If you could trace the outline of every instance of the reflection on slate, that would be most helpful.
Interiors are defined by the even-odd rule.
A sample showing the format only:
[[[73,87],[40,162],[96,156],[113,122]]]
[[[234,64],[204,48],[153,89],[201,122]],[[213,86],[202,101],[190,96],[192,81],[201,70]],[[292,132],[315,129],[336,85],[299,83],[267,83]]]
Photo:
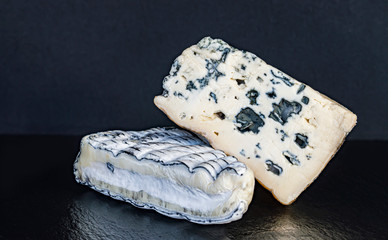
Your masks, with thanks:
[[[112,238],[119,239],[154,239],[158,238],[165,239],[232,239],[249,238],[254,237],[260,239],[297,238],[314,236],[314,238],[323,239],[329,236],[333,239],[343,239],[347,236],[362,237],[361,233],[353,232],[335,219],[339,217],[340,213],[336,216],[327,216],[325,210],[321,211],[314,211],[314,209],[304,209],[302,213],[291,207],[274,206],[262,206],[252,205],[252,208],[242,221],[225,225],[203,226],[190,223],[186,221],[172,219],[160,215],[151,211],[141,210],[96,194],[88,190],[76,198],[70,203],[69,208],[70,219],[65,220],[72,223],[70,230],[68,234],[69,239],[90,239],[95,238],[108,239]],[[333,231],[333,229],[342,229],[342,231]],[[306,215],[309,212],[314,214],[310,216]]]
[[[164,239],[168,238],[177,239],[206,239],[210,237],[216,239],[222,238],[225,234],[217,229],[213,229],[209,228],[207,232],[197,231],[204,226],[199,226],[186,221],[173,219],[161,215],[149,210],[138,209],[128,204],[124,204],[118,201],[112,200],[104,196],[100,196],[84,188],[85,192],[71,202],[69,209],[70,217],[69,221],[73,222],[69,237],[74,239],[78,237],[89,239],[96,237],[104,239],[116,238],[119,239],[155,239],[159,238]]]
[[[217,239],[380,239],[388,235],[387,222],[388,205],[386,200],[388,196],[386,189],[388,177],[384,169],[388,168],[388,163],[381,161],[379,168],[371,163],[377,159],[382,159],[388,146],[388,142],[376,141],[352,141],[345,144],[314,183],[291,206],[284,206],[278,203],[267,190],[256,184],[255,194],[248,210],[241,220],[229,224],[204,226],[163,216],[153,211],[136,208],[129,204],[109,198],[75,182],[72,170],[72,165],[79,148],[80,137],[30,136],[0,136],[0,151],[7,160],[0,169],[0,187],[2,191],[0,198],[0,239]],[[365,158],[369,161],[366,165]]]

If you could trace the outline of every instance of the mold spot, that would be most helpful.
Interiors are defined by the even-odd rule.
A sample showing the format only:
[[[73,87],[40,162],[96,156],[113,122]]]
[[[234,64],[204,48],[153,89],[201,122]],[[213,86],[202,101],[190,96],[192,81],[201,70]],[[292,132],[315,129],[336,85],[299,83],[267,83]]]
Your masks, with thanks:
[[[109,162],[107,162],[106,165],[109,170],[113,173],[114,173],[114,168],[113,164],[112,164]]]
[[[184,98],[185,100],[185,98],[182,93],[174,91],[173,95],[179,98]]]
[[[195,90],[197,90],[197,88],[194,83],[194,82],[190,80],[186,86],[186,90],[189,90],[190,91],[194,89]]]
[[[241,149],[240,154],[241,155],[245,157],[246,156],[245,151],[244,149]]]
[[[267,171],[269,171],[279,176],[282,172],[283,171],[281,167],[278,165],[274,163],[270,160],[266,160],[265,163],[267,166]]]
[[[282,130],[280,130],[281,136],[281,141],[284,141],[287,136],[288,138],[288,135]]]
[[[298,166],[300,165],[300,161],[298,160],[296,155],[288,151],[283,151],[283,153],[282,153],[285,158],[293,165],[298,165]]]
[[[301,148],[305,148],[308,144],[308,137],[302,134],[298,133],[297,133],[294,141],[295,141],[296,144]]]
[[[248,106],[247,108],[241,109],[241,111],[235,116],[237,124],[238,123],[242,125],[237,129],[242,133],[249,131],[250,131],[256,134],[259,133],[259,128],[263,126],[264,126],[265,123],[263,119],[250,108]]]
[[[276,78],[280,79],[282,81],[288,86],[290,87],[294,85],[295,84],[291,82],[290,78],[289,78],[283,75],[285,74],[280,71],[279,70],[277,74],[276,74],[272,71],[274,70],[271,70],[271,74]]]
[[[271,92],[267,92],[266,94],[268,97],[273,99],[277,97],[276,93],[274,88],[273,87]]]
[[[217,98],[215,93],[211,92],[209,93],[211,94],[209,94],[211,98],[215,101],[216,104],[217,102]]]
[[[301,84],[298,89],[297,92],[297,94],[301,93],[305,88],[306,86],[303,84]]]
[[[290,102],[282,98],[278,105],[274,103],[271,105],[273,106],[273,110],[269,115],[269,117],[283,125],[287,123],[287,119],[293,114],[297,114],[301,111],[302,107],[300,103],[294,101]]]
[[[259,95],[259,94],[256,90],[252,89],[253,90],[248,91],[246,95],[249,98],[251,106],[252,105],[258,105],[257,103],[257,99]]]
[[[225,118],[225,114],[223,112],[219,111],[213,114],[217,115],[216,116],[222,120],[226,119]]]
[[[239,86],[243,84],[245,85],[245,80],[240,79],[236,79],[236,81]]]
[[[177,76],[177,74],[179,71],[181,67],[181,66],[178,61],[177,59],[175,60],[174,61],[170,71],[170,75],[175,76]]]
[[[309,98],[305,96],[303,96],[301,102],[307,105],[309,102]]]

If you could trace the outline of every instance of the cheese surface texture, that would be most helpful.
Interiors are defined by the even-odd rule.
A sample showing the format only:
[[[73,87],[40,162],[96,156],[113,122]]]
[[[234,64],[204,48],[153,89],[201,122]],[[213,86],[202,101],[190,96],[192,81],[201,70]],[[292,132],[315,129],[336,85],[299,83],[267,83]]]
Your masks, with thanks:
[[[255,179],[252,171],[234,157],[228,156],[220,150],[215,150],[206,143],[190,133],[176,128],[155,128],[144,131],[110,131],[87,135],[82,139],[80,152],[74,164],[74,172],[76,181],[113,198],[128,202],[139,208],[153,209],[162,214],[173,218],[184,219],[201,224],[217,224],[226,223],[240,219],[247,209],[253,195]]]
[[[273,193],[274,197],[284,204],[291,204],[308,185],[312,183],[337,151],[346,136],[356,124],[356,116],[346,108],[302,83],[297,81],[279,70],[269,65],[252,53],[239,50],[218,39],[206,37],[197,44],[185,50],[174,62],[169,74],[163,81],[163,95],[155,97],[154,102],[168,117],[181,127],[191,130],[205,137],[215,149],[219,149],[247,164],[253,171],[257,180]]]

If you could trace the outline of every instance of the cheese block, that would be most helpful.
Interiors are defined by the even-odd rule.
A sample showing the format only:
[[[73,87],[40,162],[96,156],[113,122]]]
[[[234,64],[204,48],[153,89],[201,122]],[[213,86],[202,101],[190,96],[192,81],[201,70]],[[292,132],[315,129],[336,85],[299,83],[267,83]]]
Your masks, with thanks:
[[[80,152],[74,164],[74,172],[76,181],[113,198],[128,202],[139,208],[152,209],[164,215],[175,218],[188,220],[195,223],[204,224],[217,224],[226,223],[240,219],[246,211],[252,198],[255,182],[253,172],[234,157],[228,156],[222,151],[213,149],[206,143],[186,131],[174,128],[154,128],[144,131],[110,131],[87,135],[82,139]]]
[[[220,39],[205,37],[197,44],[185,50],[174,62],[169,74],[163,81],[163,95],[155,97],[154,102],[168,117],[181,127],[191,130],[205,137],[214,148],[222,150],[247,164],[254,172],[256,179],[265,187],[283,204],[291,204],[307,186],[313,182],[336,152],[346,136],[356,124],[356,115],[341,105],[266,63],[252,53],[236,49]]]

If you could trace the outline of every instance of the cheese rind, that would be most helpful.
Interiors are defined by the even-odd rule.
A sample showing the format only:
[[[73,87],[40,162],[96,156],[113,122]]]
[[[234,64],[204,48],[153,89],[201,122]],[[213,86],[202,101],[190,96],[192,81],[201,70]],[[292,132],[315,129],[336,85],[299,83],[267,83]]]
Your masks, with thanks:
[[[164,215],[175,218],[186,219],[192,222],[202,224],[217,224],[226,223],[240,219],[247,209],[252,198],[254,187],[254,179],[253,172],[235,158],[228,156],[221,151],[213,149],[208,145],[190,133],[180,129],[154,128],[144,131],[114,131],[102,132],[86,136],[82,139],[80,152],[74,164],[74,172],[76,181],[113,198],[131,203],[137,207],[155,210]]]
[[[221,40],[206,37],[197,44],[185,50],[174,62],[169,75],[163,81],[163,95],[155,97],[154,102],[169,118],[182,127],[203,135],[215,149],[220,149],[246,163],[254,172],[256,179],[272,193],[282,204],[291,204],[307,186],[313,182],[336,152],[346,136],[356,124],[357,116],[341,105],[266,63],[254,54],[236,49]]]

